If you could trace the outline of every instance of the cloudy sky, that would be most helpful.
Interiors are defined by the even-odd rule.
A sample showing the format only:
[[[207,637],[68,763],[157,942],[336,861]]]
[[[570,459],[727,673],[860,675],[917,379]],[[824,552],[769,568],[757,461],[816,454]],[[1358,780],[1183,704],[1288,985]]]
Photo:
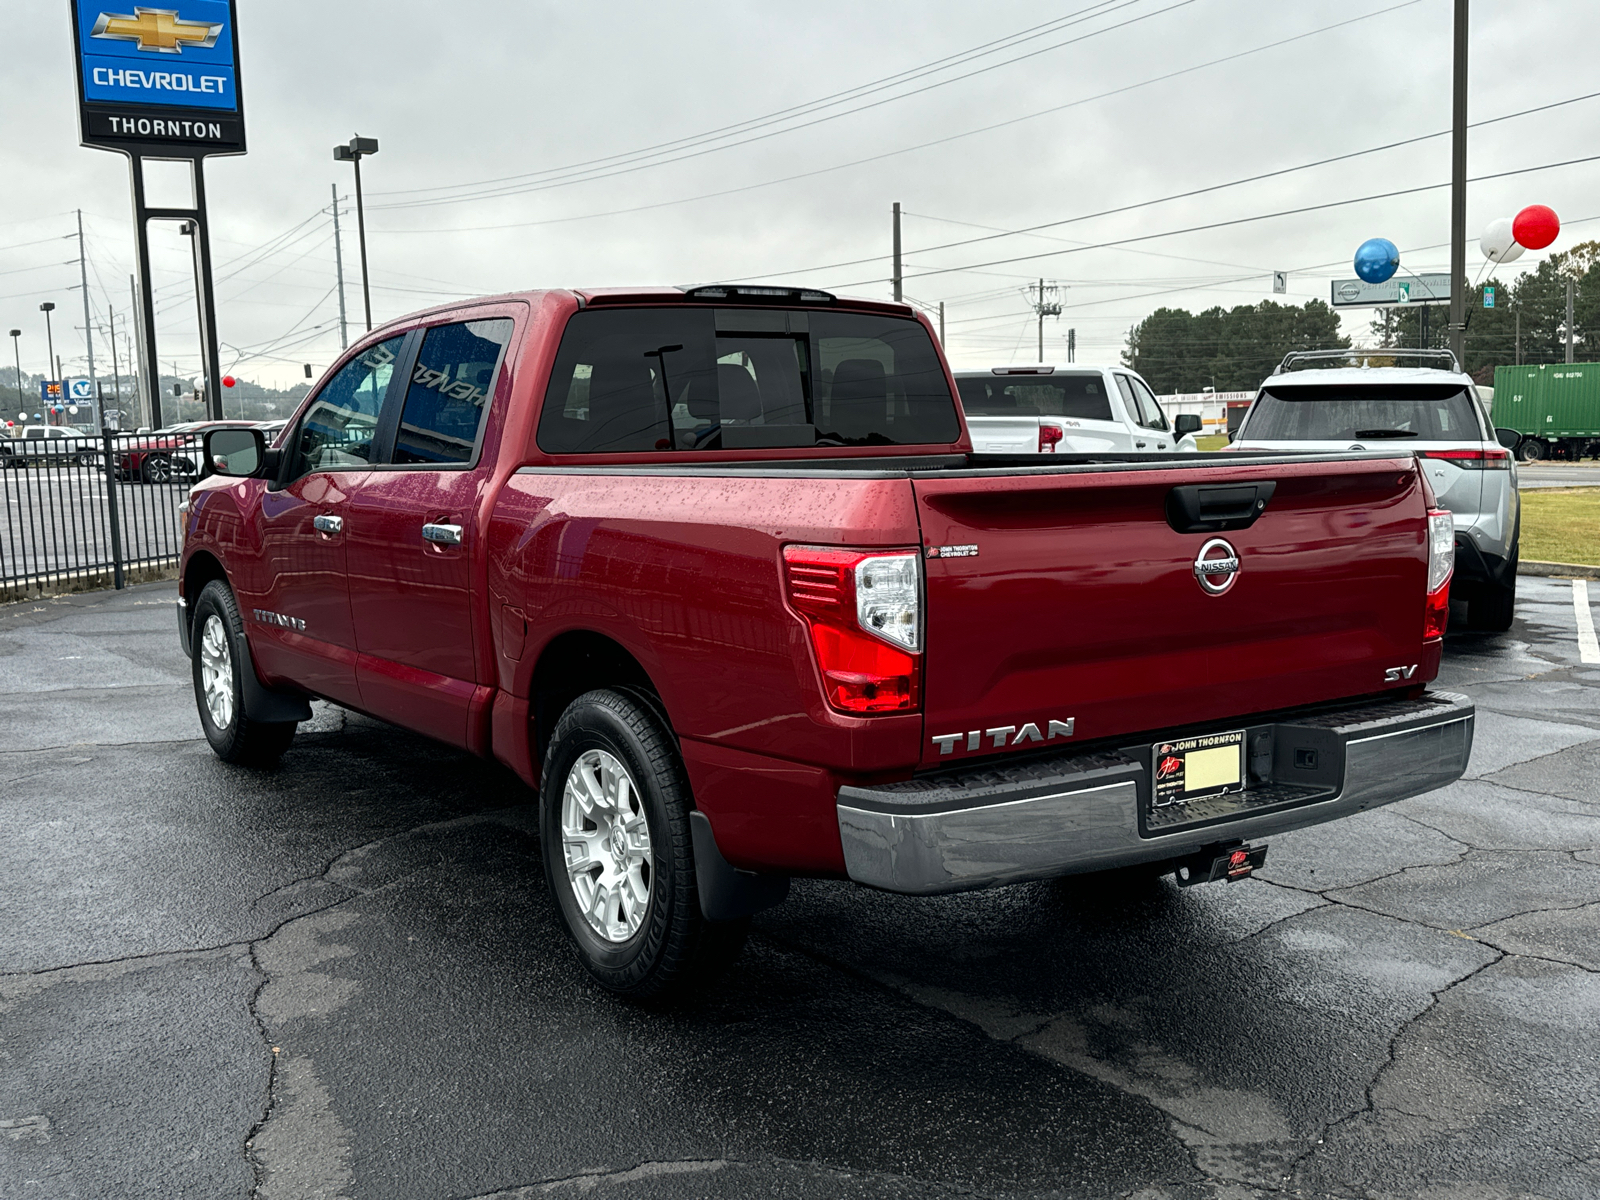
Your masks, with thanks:
[[[1290,271],[1288,299],[1325,298],[1364,237],[1391,237],[1412,272],[1447,269],[1447,188],[1206,229],[1193,228],[1448,181],[1450,104],[1451,0],[988,0],[812,0],[805,4],[389,0],[386,4],[240,0],[240,38],[250,154],[213,160],[208,171],[225,369],[268,383],[291,383],[339,352],[330,186],[350,195],[350,167],[332,162],[331,147],[358,132],[382,143],[365,167],[374,318],[381,321],[445,299],[523,288],[765,279],[888,297],[891,203],[903,205],[907,297],[932,309],[945,302],[949,349],[958,365],[1033,361],[1038,348],[1026,285],[1042,276],[1060,287],[1061,319],[1046,322],[1046,358],[1064,360],[1066,330],[1076,328],[1080,361],[1115,360],[1131,325],[1161,303],[1197,309],[1270,299],[1270,271]],[[57,303],[57,347],[71,372],[84,361],[75,210],[83,209],[95,324],[127,320],[132,260],[127,171],[122,157],[78,147],[68,4],[12,0],[0,21],[7,64],[0,77],[7,126],[0,161],[0,319],[23,330],[23,370],[45,367],[41,300]],[[1532,172],[1524,169],[1600,153],[1600,97],[1474,129],[1468,173],[1522,172],[1469,188],[1469,232],[1532,201],[1551,204],[1569,225],[1553,250],[1600,235],[1600,161]],[[1475,7],[1470,119],[1496,119],[1600,90],[1593,64],[1600,7],[1536,0]],[[162,369],[198,370],[192,285],[183,240],[169,229],[156,237]],[[352,215],[345,219],[346,300],[352,333],[363,328]],[[1350,154],[1344,161],[1217,188],[1263,174]]]

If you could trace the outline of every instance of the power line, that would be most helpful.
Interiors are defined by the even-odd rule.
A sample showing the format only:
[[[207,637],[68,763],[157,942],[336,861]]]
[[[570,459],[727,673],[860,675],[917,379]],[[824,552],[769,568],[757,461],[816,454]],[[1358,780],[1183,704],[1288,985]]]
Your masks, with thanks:
[[[1196,2],[1192,0],[1175,0],[1167,6],[1014,58],[837,113],[780,129],[757,134],[722,145],[683,152],[659,160],[572,174],[535,183],[498,187],[461,195],[404,201],[372,206],[374,210],[387,210],[430,207],[523,194],[612,178],[659,166],[685,161],[805,129],[911,97],[1074,44],[1162,15]],[[1145,0],[1121,0],[1103,15],[1129,7]]]
[[[1160,204],[1190,198],[1419,143],[1448,135],[1451,131],[1443,130],[1336,155],[1164,196],[1012,230],[920,248],[910,253],[923,254],[996,240],[1006,237],[1037,234],[1041,231],[1106,216],[1117,215]],[[1593,92],[1472,123],[1468,128],[1479,128],[1600,97],[1600,92]],[[870,257],[782,272],[775,271],[720,282],[741,282],[781,275],[793,275],[880,262],[887,256],[876,255]]]
[[[476,188],[561,175],[574,171],[654,156],[667,151],[696,145],[816,111],[968,61],[1044,36],[1094,9],[1106,7],[1113,0],[1099,0],[1089,7],[945,57],[803,103],[704,132],[628,151],[546,169],[466,183],[374,192],[374,196],[403,195]]]
[[[1191,233],[1237,226],[1259,221],[1332,209],[1360,203],[1422,193],[1449,187],[1447,181],[1380,193],[1196,225],[1180,229],[1132,236],[1088,245],[1017,256],[962,266],[931,269],[907,275],[906,279],[961,272],[980,267],[991,267],[1066,255]],[[1586,163],[1600,161],[1600,155],[1591,155],[1562,161],[1472,177],[1470,183],[1482,182]],[[832,289],[862,286],[879,281],[869,279],[829,285]]]
[[[824,175],[942,145],[1067,110],[1284,46],[1412,6],[1422,0],[1403,0],[1391,6],[1218,58],[1152,77],[1090,96],[989,125],[845,162],[760,182],[687,197],[618,209],[486,226],[454,227],[439,229],[386,229],[385,234],[428,234],[493,231],[559,224],[635,213],[734,195]]]

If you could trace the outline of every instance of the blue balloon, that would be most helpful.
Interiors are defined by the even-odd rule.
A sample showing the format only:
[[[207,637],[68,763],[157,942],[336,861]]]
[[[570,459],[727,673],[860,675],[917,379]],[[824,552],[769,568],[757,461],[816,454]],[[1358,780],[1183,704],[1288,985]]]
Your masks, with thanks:
[[[1357,250],[1354,260],[1354,268],[1358,276],[1367,283],[1376,284],[1385,282],[1396,273],[1400,262],[1399,251],[1393,242],[1383,238],[1372,238],[1363,243]]]

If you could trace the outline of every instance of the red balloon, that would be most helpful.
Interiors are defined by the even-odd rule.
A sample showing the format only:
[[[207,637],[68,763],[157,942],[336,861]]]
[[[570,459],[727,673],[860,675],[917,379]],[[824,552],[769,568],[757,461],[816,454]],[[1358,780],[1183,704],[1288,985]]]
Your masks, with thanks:
[[[1516,241],[1528,249],[1539,250],[1551,245],[1560,233],[1560,222],[1556,213],[1549,207],[1542,205],[1530,205],[1521,210],[1513,220],[1512,231]]]
[[[229,374],[222,377],[222,385],[227,388],[231,388],[235,386],[236,382],[235,378]]]

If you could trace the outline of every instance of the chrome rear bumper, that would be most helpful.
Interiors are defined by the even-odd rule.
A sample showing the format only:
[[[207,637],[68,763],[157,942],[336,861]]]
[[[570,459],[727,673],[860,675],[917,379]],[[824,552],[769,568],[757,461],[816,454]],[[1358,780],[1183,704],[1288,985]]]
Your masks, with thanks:
[[[1336,819],[1444,786],[1464,774],[1473,744],[1474,706],[1465,696],[1436,691],[1422,697],[1313,712],[1266,723],[1233,722],[1232,728],[1247,728],[1251,747],[1270,746],[1265,757],[1251,756],[1251,787],[1234,798],[1233,810],[1210,821],[1185,811],[1164,829],[1147,813],[1150,757],[1147,746],[953,769],[879,787],[841,787],[836,801],[847,872],[857,882],[898,893],[933,894],[1178,858],[1221,842],[1261,837]],[[1297,776],[1296,749],[1316,749],[1310,776]]]

